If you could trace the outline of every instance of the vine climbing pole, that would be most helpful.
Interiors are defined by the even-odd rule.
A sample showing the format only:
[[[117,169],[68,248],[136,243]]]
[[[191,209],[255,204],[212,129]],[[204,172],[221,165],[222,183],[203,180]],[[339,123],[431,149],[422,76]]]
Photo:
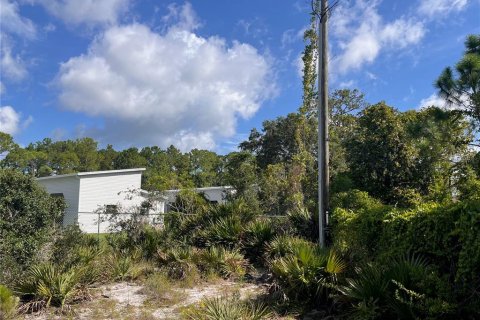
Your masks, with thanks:
[[[327,0],[321,0],[320,11],[318,15],[318,30],[319,34],[317,38],[318,57],[317,61],[318,81],[317,111],[318,121],[318,197],[319,219],[319,243],[321,247],[326,247],[326,228],[328,220],[329,200],[329,141],[328,124],[329,120],[328,103],[328,24],[329,9]],[[315,5],[315,9],[318,14],[318,1]]]

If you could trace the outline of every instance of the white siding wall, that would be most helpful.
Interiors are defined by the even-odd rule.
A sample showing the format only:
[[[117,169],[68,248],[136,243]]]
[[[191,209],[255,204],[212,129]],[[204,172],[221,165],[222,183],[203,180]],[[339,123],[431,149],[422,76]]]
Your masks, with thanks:
[[[127,190],[139,190],[141,186],[141,172],[129,172],[123,173],[91,175],[80,176],[80,194],[78,222],[81,229],[88,233],[96,233],[98,229],[98,215],[92,213],[100,207],[106,205],[119,205],[124,208],[128,208],[133,206],[140,205],[144,198],[140,196],[136,196],[131,199],[126,199],[132,195]],[[108,232],[110,225],[107,221],[100,223],[100,233]]]
[[[63,193],[65,201],[67,205],[63,220],[63,225],[65,226],[75,224],[78,222],[79,193],[79,188],[80,180],[75,176],[71,176],[67,177],[48,179],[43,179],[37,180],[39,184],[43,186],[49,194],[56,193]]]

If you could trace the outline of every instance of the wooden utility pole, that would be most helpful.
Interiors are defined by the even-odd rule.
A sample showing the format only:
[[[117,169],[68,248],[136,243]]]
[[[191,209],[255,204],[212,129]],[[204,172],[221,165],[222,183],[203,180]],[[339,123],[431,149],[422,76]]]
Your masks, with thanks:
[[[317,74],[318,80],[317,112],[318,116],[318,177],[319,221],[319,243],[321,247],[326,247],[325,235],[325,231],[327,224],[327,220],[329,204],[329,143],[328,124],[329,120],[328,95],[328,31],[327,27],[328,17],[328,5],[327,0],[321,0],[320,13],[318,21],[318,27],[319,33],[317,39],[318,58],[317,60],[318,70]],[[319,9],[317,4],[316,9]]]

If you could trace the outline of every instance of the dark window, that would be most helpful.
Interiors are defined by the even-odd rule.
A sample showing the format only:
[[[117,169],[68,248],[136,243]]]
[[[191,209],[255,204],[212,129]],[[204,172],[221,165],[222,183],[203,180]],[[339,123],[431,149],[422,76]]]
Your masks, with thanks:
[[[64,194],[62,193],[52,193],[51,196],[54,197],[60,198],[64,198]]]
[[[105,213],[110,214],[118,213],[118,206],[116,205],[106,205],[105,208]]]

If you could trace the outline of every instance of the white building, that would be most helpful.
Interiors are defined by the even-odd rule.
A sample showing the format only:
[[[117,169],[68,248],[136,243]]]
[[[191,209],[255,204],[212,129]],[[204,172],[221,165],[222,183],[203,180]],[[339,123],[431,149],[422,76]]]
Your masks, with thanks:
[[[203,195],[210,203],[215,204],[222,204],[227,201],[227,197],[236,191],[230,186],[215,186],[211,187],[207,187],[191,189],[194,191]],[[177,190],[167,190],[163,192],[165,196],[168,203],[174,202],[177,196],[181,190],[175,189]]]
[[[63,197],[67,205],[63,220],[63,226],[78,224],[81,230],[87,233],[110,232],[111,222],[106,219],[109,215],[99,215],[99,209],[110,209],[124,214],[116,215],[121,218],[127,219],[132,208],[139,207],[148,197],[148,192],[141,189],[141,176],[145,168],[132,169],[86,172],[52,176],[37,178],[38,183],[42,185],[51,195]],[[149,222],[163,223],[163,213],[167,211],[168,203],[174,202],[180,190],[166,190],[154,203],[155,207],[149,210]],[[197,188],[192,190],[201,194],[212,203],[225,203],[227,196],[236,191],[230,186],[218,186],[216,187]]]
[[[131,208],[139,205],[146,200],[147,191],[141,190],[141,176],[145,168],[132,169],[101,171],[79,173],[60,175],[38,178],[37,180],[50,194],[63,197],[67,205],[63,221],[63,226],[78,224],[81,230],[88,233],[104,232],[108,232],[110,225],[109,221],[103,221],[99,222],[97,211],[100,207],[111,206],[113,211],[119,208],[119,210]],[[157,204],[150,212],[157,213],[164,213],[164,201]]]

